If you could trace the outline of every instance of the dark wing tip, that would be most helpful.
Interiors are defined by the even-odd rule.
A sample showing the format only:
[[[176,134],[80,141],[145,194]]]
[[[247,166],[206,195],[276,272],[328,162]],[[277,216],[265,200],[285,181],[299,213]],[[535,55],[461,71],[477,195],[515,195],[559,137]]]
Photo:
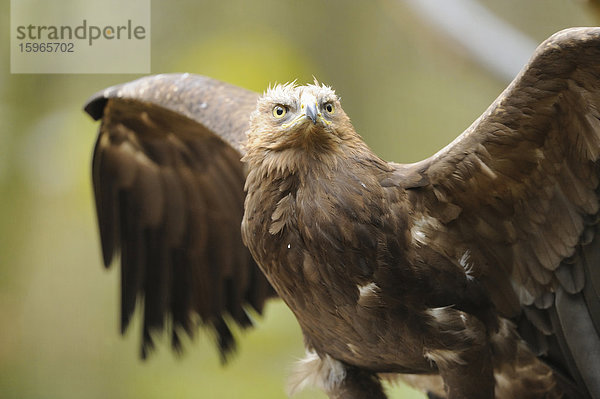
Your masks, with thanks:
[[[223,318],[219,318],[213,325],[213,327],[217,335],[217,344],[219,349],[220,361],[222,365],[226,364],[232,355],[236,352],[237,344],[234,336],[231,330]]]
[[[104,111],[106,105],[108,100],[104,95],[104,90],[103,92],[99,92],[95,94],[87,100],[84,106],[84,111],[90,115],[95,121],[97,121],[102,118]]]
[[[83,110],[89,115],[96,121],[100,120],[104,114],[104,110],[110,98],[121,97],[119,94],[121,89],[125,86],[129,85],[134,82],[129,83],[121,84],[106,88],[95,93],[86,100],[84,104]],[[134,99],[135,99],[135,96],[130,96]]]

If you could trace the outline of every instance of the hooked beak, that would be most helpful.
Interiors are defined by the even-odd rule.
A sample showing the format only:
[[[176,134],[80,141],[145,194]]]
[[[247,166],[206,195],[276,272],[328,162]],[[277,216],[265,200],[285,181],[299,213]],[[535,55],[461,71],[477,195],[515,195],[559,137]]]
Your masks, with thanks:
[[[315,124],[317,123],[318,111],[315,103],[307,103],[305,107],[305,115]]]

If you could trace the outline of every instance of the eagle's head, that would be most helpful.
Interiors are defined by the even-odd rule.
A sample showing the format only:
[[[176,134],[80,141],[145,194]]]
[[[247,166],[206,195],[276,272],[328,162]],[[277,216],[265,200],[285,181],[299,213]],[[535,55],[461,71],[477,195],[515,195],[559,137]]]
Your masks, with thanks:
[[[294,83],[279,85],[270,88],[259,98],[255,112],[251,115],[247,149],[249,154],[255,151],[299,151],[317,156],[320,153],[337,151],[344,142],[358,139],[348,117],[342,109],[339,98],[331,88],[315,81],[312,85],[298,86]]]

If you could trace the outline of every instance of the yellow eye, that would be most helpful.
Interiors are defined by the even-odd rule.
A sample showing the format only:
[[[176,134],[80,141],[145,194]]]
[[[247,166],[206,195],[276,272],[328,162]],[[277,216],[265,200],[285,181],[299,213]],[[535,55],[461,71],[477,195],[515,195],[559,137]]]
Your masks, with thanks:
[[[281,118],[286,115],[287,111],[286,107],[285,107],[281,105],[276,105],[273,109],[273,116],[276,118]]]
[[[324,108],[327,113],[332,114],[335,112],[335,108],[333,104],[329,102],[325,104],[324,103]]]

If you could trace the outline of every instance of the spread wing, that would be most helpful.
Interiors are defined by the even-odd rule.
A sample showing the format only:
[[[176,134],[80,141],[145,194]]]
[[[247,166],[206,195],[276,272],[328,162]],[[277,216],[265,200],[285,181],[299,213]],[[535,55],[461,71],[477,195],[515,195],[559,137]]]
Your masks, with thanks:
[[[600,223],[599,203],[600,155],[600,28],[577,28],[560,32],[541,44],[529,64],[479,119],[452,143],[430,158],[413,165],[397,165],[397,172],[405,181],[419,181],[411,191],[418,207],[432,222],[429,230],[423,232],[427,245],[464,267],[466,273],[484,284],[496,307],[504,316],[518,320],[520,334],[547,362],[572,380],[592,397],[600,397]]]
[[[243,328],[252,324],[246,311],[252,309],[260,313],[266,299],[275,294],[242,242],[240,228],[243,212],[245,171],[240,161],[249,115],[255,107],[258,94],[209,78],[187,74],[170,74],[151,76],[107,89],[93,96],[84,108],[95,119],[101,122],[93,159],[93,182],[104,263],[108,268],[120,251],[121,265],[121,331],[126,330],[137,303],[143,312],[142,357],[153,347],[153,334],[166,328],[171,335],[173,347],[179,351],[181,333],[193,336],[199,324],[215,333],[223,361],[236,345],[227,323],[230,319]]]

